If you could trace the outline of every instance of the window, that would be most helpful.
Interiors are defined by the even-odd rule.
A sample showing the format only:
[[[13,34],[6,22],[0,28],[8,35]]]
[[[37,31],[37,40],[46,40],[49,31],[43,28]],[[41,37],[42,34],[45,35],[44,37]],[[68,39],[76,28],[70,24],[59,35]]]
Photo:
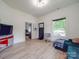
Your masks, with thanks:
[[[63,37],[66,36],[65,28],[65,24],[66,20],[65,19],[67,18],[60,18],[62,19],[53,20],[53,30],[54,36],[60,37],[58,36],[62,37],[61,36]]]

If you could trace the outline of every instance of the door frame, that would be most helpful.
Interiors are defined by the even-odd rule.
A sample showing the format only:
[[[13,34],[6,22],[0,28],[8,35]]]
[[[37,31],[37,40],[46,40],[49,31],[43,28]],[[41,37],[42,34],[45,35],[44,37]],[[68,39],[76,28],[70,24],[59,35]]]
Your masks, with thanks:
[[[38,24],[39,30],[39,39],[42,40],[44,39],[44,27],[44,22],[42,22]],[[40,35],[41,37],[40,33],[40,29],[43,29],[43,33],[42,34],[43,36],[41,38]],[[41,26],[40,27],[40,25],[41,25]]]
[[[32,23],[28,22],[25,22],[25,40],[26,38],[26,25],[28,24],[29,25],[30,23],[31,27],[31,30],[30,37],[31,35],[30,39],[32,39]]]

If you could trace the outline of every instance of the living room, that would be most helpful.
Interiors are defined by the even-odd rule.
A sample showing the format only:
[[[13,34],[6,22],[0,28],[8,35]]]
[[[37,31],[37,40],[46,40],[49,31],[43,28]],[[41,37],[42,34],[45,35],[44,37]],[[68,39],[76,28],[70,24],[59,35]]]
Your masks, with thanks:
[[[63,0],[65,1],[61,0],[54,1],[50,0],[46,0],[48,1],[45,6],[41,5],[44,4],[40,2],[43,0],[39,0],[39,5],[35,5],[34,2],[34,0],[33,1],[31,0],[25,1],[27,0],[12,0],[14,1],[6,0],[0,0],[0,24],[8,25],[12,25],[13,28],[12,33],[13,44],[12,47],[7,48],[1,51],[0,54],[0,59],[13,59],[11,58],[20,59],[20,58],[23,59],[47,59],[45,58],[50,59],[54,59],[54,56],[56,56],[56,54],[52,52],[56,51],[57,52],[52,46],[54,44],[49,42],[54,42],[56,40],[53,31],[54,31],[53,28],[54,30],[53,24],[54,20],[65,18],[66,22],[65,20],[65,34],[66,34],[64,38],[67,39],[74,39],[79,38],[79,25],[78,27],[79,23],[78,24],[79,20],[79,1],[77,0]],[[29,39],[25,39],[26,35],[25,37],[25,26],[26,22],[32,24],[31,36],[31,40]],[[40,28],[38,27],[43,27],[43,28],[44,29],[39,31]],[[42,35],[42,40],[39,39],[40,35]],[[41,34],[38,32],[42,31],[42,33]],[[45,25],[41,25],[42,22]],[[3,36],[0,36],[0,40],[1,38]],[[49,48],[47,51],[46,48]],[[45,57],[47,56],[49,55],[49,57]],[[34,54],[32,54],[33,52],[34,51]],[[13,51],[10,50],[12,49]],[[37,49],[37,54],[36,52]],[[33,48],[34,50],[32,50]],[[25,52],[26,50],[26,54]],[[40,26],[39,25],[40,23]],[[57,38],[58,40],[58,37]],[[78,40],[77,41],[78,43]],[[24,43],[25,42],[27,43]],[[18,49],[20,50],[17,50]],[[24,58],[23,57],[24,55]],[[32,55],[32,58],[31,57]]]

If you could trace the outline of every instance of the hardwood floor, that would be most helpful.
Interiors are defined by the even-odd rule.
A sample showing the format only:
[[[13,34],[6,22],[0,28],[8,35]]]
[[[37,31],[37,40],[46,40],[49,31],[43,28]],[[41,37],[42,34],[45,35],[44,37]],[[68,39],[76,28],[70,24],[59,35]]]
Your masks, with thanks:
[[[58,55],[56,54],[58,54],[56,50],[52,47],[52,43],[51,42],[47,42],[40,40],[28,40],[28,41],[21,43],[15,45],[15,46],[8,48],[1,52],[0,53],[0,59],[57,59]],[[58,59],[60,59],[59,57]]]

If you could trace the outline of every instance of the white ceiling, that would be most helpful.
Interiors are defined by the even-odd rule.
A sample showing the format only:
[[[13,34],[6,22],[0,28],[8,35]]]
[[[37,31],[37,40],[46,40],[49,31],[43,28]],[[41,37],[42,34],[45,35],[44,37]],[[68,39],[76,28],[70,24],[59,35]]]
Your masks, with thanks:
[[[57,9],[65,7],[75,3],[79,2],[79,0],[47,0],[49,1],[47,5],[41,8],[35,7],[32,2],[35,0],[2,0],[11,7],[15,8],[30,14],[37,17],[43,16],[56,10]]]

